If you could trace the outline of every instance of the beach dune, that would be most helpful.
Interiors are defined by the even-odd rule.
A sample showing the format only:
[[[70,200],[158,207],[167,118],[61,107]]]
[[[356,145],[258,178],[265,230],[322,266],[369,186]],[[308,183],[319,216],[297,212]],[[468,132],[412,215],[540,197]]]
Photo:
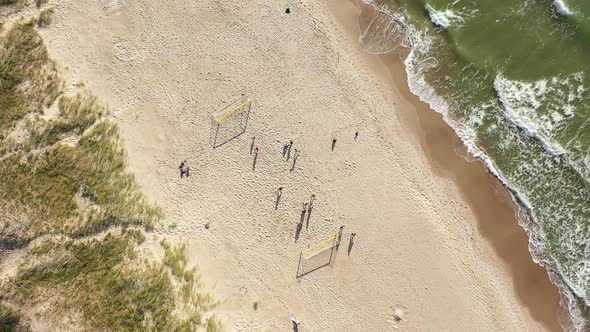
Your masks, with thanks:
[[[165,223],[154,232],[189,244],[191,261],[198,266],[204,285],[221,302],[217,310],[228,331],[285,331],[293,326],[292,316],[302,331],[494,331],[557,330],[558,295],[542,268],[535,265],[528,255],[525,233],[517,226],[511,199],[478,162],[467,162],[454,152],[463,150],[445,123],[406,91],[403,68],[391,58],[363,54],[355,37],[359,12],[352,2],[296,1],[271,2],[260,0],[244,2],[216,1],[116,1],[65,0],[57,2],[55,23],[43,32],[50,54],[63,68],[65,77],[73,84],[83,83],[109,105],[120,126],[129,155],[129,163],[144,191],[166,214]],[[212,116],[238,98],[253,100],[246,127],[215,148],[210,141],[216,129]],[[342,225],[341,244],[328,265],[297,278],[301,251],[337,234]],[[191,176],[180,178],[177,167],[183,159],[191,166]],[[294,141],[289,159],[282,151],[288,141]],[[284,187],[277,205],[277,188]],[[310,210],[309,202],[312,194],[316,197]],[[236,130],[229,125],[221,130]]]

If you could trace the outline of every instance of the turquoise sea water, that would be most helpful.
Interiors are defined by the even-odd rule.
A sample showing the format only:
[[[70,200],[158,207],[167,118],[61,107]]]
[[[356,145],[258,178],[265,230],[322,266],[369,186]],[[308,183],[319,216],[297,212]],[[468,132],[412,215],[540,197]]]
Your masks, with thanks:
[[[536,260],[546,266],[568,300],[568,307],[574,323],[570,328],[577,330],[589,330],[587,319],[590,306],[590,0],[396,0],[378,1],[364,0],[377,9],[370,20],[364,23],[361,43],[369,53],[388,52],[400,42],[411,50],[405,61],[411,90],[438,112],[443,113],[473,154],[481,158],[512,192],[528,215],[520,221],[529,233],[531,250]]]

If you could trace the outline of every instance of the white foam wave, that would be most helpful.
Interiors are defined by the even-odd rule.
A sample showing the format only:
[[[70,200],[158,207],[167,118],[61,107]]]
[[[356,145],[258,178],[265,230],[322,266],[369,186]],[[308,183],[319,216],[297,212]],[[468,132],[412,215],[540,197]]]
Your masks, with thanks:
[[[448,29],[449,26],[462,24],[464,21],[464,19],[453,11],[449,9],[442,11],[438,11],[428,4],[427,3],[425,7],[428,12],[431,20],[434,24],[438,26],[444,30]]]
[[[553,4],[557,13],[564,16],[568,16],[573,14],[571,10],[568,8],[563,0],[554,0]]]
[[[547,152],[555,156],[561,156],[568,151],[553,138],[558,131],[567,124],[566,120],[572,118],[575,114],[575,109],[572,103],[580,99],[586,90],[581,84],[581,73],[576,73],[564,78],[555,77],[532,82],[526,82],[510,80],[500,74],[495,77],[494,86],[497,93],[507,119],[527,133],[531,137],[539,141]],[[540,112],[541,106],[545,109],[550,109],[549,113]]]
[[[403,45],[405,33],[405,27],[400,24],[398,20],[392,20],[389,15],[380,11],[376,11],[369,22],[364,26],[359,26],[361,32],[358,41],[365,52],[372,54],[385,54],[390,52],[400,45]]]

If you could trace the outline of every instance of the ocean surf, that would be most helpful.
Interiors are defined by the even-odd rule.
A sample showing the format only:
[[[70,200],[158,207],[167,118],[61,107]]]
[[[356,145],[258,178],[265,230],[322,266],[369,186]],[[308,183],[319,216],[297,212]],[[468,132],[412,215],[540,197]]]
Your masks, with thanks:
[[[373,14],[361,27],[360,45],[369,53],[384,54],[402,46],[408,50],[403,53],[410,90],[443,116],[463,141],[471,154],[484,162],[487,167],[509,190],[524,213],[520,213],[520,222],[529,235],[529,246],[533,259],[547,269],[552,280],[560,289],[572,321],[562,326],[566,330],[587,330],[590,304],[590,106],[590,4],[571,4],[566,0],[527,2],[515,0],[499,2],[492,0],[471,1],[463,0],[394,0],[380,1],[364,0],[373,10]]]

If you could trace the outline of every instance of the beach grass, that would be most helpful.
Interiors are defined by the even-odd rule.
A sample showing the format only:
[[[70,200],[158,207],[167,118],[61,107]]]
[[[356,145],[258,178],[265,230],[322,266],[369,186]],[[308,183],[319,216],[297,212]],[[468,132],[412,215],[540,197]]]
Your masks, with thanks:
[[[0,299],[23,306],[43,300],[48,290],[53,294],[68,294],[60,298],[58,311],[79,311],[85,327],[95,330],[141,330],[150,328],[154,330],[193,330],[200,325],[207,326],[217,324],[208,319],[202,322],[203,312],[212,308],[215,304],[208,295],[200,293],[192,287],[189,298],[186,302],[178,293],[187,284],[195,285],[198,276],[186,269],[186,251],[184,246],[168,247],[171,254],[164,262],[143,260],[133,245],[139,233],[126,231],[119,234],[109,232],[101,238],[78,240],[46,240],[31,249],[32,258],[19,269],[17,276],[9,282],[14,286],[2,286]],[[184,313],[181,318],[177,314],[179,307]],[[182,277],[172,278],[179,273]]]
[[[12,310],[5,305],[0,302],[0,331],[17,331],[20,321],[20,316]]]
[[[41,113],[44,107],[52,104],[60,93],[61,80],[59,79],[56,67],[53,61],[49,59],[47,52],[42,39],[36,31],[32,21],[18,23],[10,29],[0,42],[3,48],[2,55],[0,59],[0,79],[2,83],[0,87],[0,135],[4,135],[6,130],[13,126],[28,113]]]
[[[44,233],[63,233],[74,236],[81,236],[103,230],[112,225],[141,224],[151,228],[161,215],[160,211],[147,203],[130,173],[126,172],[126,158],[120,142],[117,127],[111,122],[104,119],[107,112],[90,93],[79,93],[74,96],[62,96],[58,101],[59,114],[50,120],[41,117],[47,107],[55,103],[60,93],[61,83],[54,64],[50,59],[40,37],[30,22],[17,23],[0,42],[6,51],[0,59],[0,138],[5,138],[0,145],[0,170],[5,180],[0,182],[0,211],[14,215],[28,215],[26,224],[2,226],[9,231],[0,234],[0,240],[9,240],[17,244],[23,244]],[[25,139],[19,142],[7,138],[20,122],[24,123]],[[74,143],[69,145],[59,143],[68,137]]]
[[[207,318],[206,329],[207,332],[219,332],[224,331],[223,325],[222,324],[220,320],[214,315],[211,316]]]
[[[25,4],[26,2],[26,0],[0,0],[0,6],[4,6],[20,4]]]
[[[54,10],[52,9],[46,9],[42,11],[41,12],[37,21],[38,26],[41,27],[46,27],[50,25],[52,23],[54,15]]]
[[[41,8],[42,6],[48,2],[48,0],[35,0],[35,4],[37,8]]]
[[[16,22],[0,40],[0,180],[0,245],[27,251],[15,276],[0,284],[0,331],[26,330],[31,317],[27,313],[28,309],[50,298],[56,303],[46,319],[59,322],[62,317],[79,317],[78,326],[88,330],[187,330],[196,330],[199,326],[215,332],[222,329],[218,319],[207,314],[217,303],[207,294],[199,291],[199,280],[196,270],[187,266],[186,245],[174,246],[165,241],[161,243],[165,253],[163,261],[145,258],[137,247],[146,241],[144,230],[153,228],[162,218],[162,211],[148,202],[131,173],[126,170],[126,154],[116,124],[108,119],[108,109],[102,106],[91,93],[84,91],[69,96],[63,95],[61,79],[54,63],[48,56],[42,40],[35,28],[35,20]]]
[[[82,236],[103,230],[114,225],[134,224],[151,227],[161,218],[161,212],[149,204],[141,192],[132,175],[126,171],[126,161],[119,139],[117,126],[109,121],[97,121],[101,109],[88,97],[78,95],[72,98],[62,97],[60,101],[60,111],[62,116],[57,120],[46,123],[37,122],[32,128],[27,146],[31,151],[21,150],[14,152],[0,160],[0,170],[7,180],[0,182],[0,197],[2,210],[16,214],[26,213],[29,217],[27,229],[14,228],[14,232],[9,235],[20,243],[25,243],[44,233],[61,233],[73,236]],[[73,146],[59,143],[63,137],[79,138]]]

